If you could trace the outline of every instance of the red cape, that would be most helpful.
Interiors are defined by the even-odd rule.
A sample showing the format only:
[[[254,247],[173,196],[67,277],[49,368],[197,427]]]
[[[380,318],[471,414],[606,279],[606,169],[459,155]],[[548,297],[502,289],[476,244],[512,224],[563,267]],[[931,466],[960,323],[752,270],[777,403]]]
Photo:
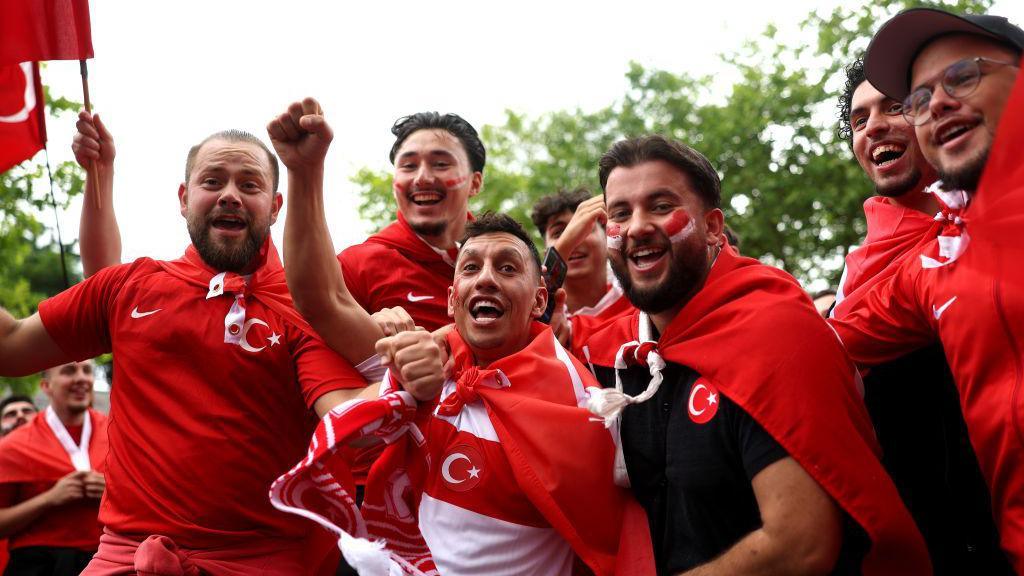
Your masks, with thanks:
[[[693,368],[752,416],[831,496],[867,533],[873,543],[862,564],[865,575],[930,574],[930,563],[925,544],[878,459],[878,448],[868,416],[854,383],[854,371],[837,338],[817,314],[806,294],[792,277],[782,271],[738,255],[728,249],[721,252],[702,290],[687,303],[661,336],[657,347],[664,360]],[[592,338],[588,344],[593,364],[612,367],[620,345],[638,339],[639,313],[620,319]]]
[[[996,249],[983,250],[977,259],[999,279],[1018,287],[1024,287],[1024,273],[1021,268],[1024,246],[1019,239],[1024,229],[1024,75],[1018,73],[1016,82],[1006,103],[987,162],[978,187],[964,217],[973,240],[992,246]]]
[[[40,411],[31,421],[12,432],[0,442],[0,483],[52,483],[75,470],[70,459],[54,433],[46,422],[45,411]],[[107,426],[108,418],[100,412],[89,409],[92,428],[89,450],[90,463],[93,469],[101,473],[105,472],[105,462],[108,450]]]
[[[610,434],[578,405],[585,400],[585,386],[597,385],[582,365],[559,346],[549,328],[536,322],[532,328],[533,339],[527,348],[482,370],[472,366],[472,356],[455,330],[448,335],[455,362],[460,398],[483,401],[522,491],[595,574],[652,574],[654,565],[645,515],[626,490],[615,486],[612,477],[614,448]],[[387,540],[387,554],[410,574],[412,566],[428,575],[435,570],[417,526],[416,514],[429,466],[422,428],[429,425],[434,406],[429,403],[418,406],[406,392],[388,392],[385,379],[385,395],[376,400],[347,402],[331,411],[318,426],[306,459],[276,481],[271,489],[272,500],[277,508],[306,516],[341,535],[344,543],[348,535]],[[371,469],[361,512],[351,499],[354,489],[348,464],[334,454],[344,444],[367,435],[385,438],[389,445]],[[500,369],[512,386],[496,389],[474,385],[492,376]],[[574,380],[559,355],[572,363],[581,380]]]
[[[843,296],[837,303],[832,316],[839,318],[849,312],[864,295],[875,285],[892,276],[905,258],[915,255],[925,246],[934,240],[941,227],[941,223],[936,221],[932,215],[891,203],[884,197],[872,197],[865,201],[864,210],[867,221],[868,232],[863,244],[849,253],[846,258],[846,269],[841,289]]]

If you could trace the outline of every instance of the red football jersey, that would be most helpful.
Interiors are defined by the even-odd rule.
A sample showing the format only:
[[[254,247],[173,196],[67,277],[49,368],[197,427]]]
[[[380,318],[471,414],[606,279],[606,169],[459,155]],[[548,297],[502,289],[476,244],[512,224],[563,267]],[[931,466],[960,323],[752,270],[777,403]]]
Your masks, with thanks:
[[[274,251],[246,284],[238,275],[214,275],[190,248],[185,258],[170,263],[143,259],[109,268],[40,305],[39,314],[50,335],[70,357],[83,359],[113,350],[115,360],[109,431],[107,486],[99,518],[110,530],[123,535],[165,534],[189,549],[237,545],[254,536],[290,538],[302,537],[313,528],[306,520],[273,510],[267,497],[271,482],[301,458],[316,422],[308,408],[326,391],[365,386],[363,379],[350,365],[295,324],[297,314],[279,301],[287,298],[279,262]],[[206,279],[210,285],[197,285],[195,279]]]
[[[355,299],[365,310],[372,313],[387,307],[402,306],[420,326],[432,331],[452,322],[447,313],[447,294],[454,277],[454,265],[458,250],[439,251],[415,234],[399,212],[398,220],[360,244],[347,248],[338,255],[347,286]]]

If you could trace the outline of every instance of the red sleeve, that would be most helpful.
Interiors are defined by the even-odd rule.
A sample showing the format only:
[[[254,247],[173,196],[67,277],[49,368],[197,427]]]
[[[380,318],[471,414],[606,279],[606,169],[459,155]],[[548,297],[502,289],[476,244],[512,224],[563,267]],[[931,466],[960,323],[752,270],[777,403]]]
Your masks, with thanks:
[[[331,349],[322,341],[289,324],[287,328],[299,386],[308,407],[312,408],[317,399],[324,394],[336,390],[362,388],[368,384],[354,367]]]
[[[359,264],[360,260],[359,255],[353,250],[357,247],[351,247],[339,253],[337,257],[342,270],[345,283],[347,288],[354,298],[364,310],[371,311],[371,302],[366,290],[365,283],[361,268]]]
[[[38,312],[47,332],[65,354],[77,360],[92,358],[111,350],[109,323],[109,313],[114,301],[136,265],[125,264],[106,268],[65,291],[40,303]]]
[[[872,366],[895,359],[914,351],[934,341],[937,337],[918,303],[915,270],[910,266],[919,265],[916,258],[911,258],[891,277],[873,287],[842,320],[832,319],[828,320],[839,336],[851,358],[859,365]]]

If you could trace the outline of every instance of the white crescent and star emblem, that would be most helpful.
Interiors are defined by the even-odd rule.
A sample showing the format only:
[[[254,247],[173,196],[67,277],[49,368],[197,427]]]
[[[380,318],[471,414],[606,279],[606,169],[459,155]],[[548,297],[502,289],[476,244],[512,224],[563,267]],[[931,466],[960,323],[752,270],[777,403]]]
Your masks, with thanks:
[[[252,346],[247,340],[248,332],[253,325],[260,325],[269,328],[268,324],[262,320],[255,318],[246,320],[241,333],[238,345],[243,349],[249,352],[258,352],[266,348],[266,344],[257,348]]]
[[[699,424],[704,424],[711,420],[717,412],[719,404],[719,395],[717,389],[704,379],[698,379],[692,387],[688,402],[688,412],[692,421]]]
[[[24,62],[19,65],[25,77],[25,88],[22,109],[13,114],[0,116],[0,123],[18,123],[23,122],[28,119],[30,114],[36,108],[36,100],[35,87],[33,79],[32,66],[32,62]]]
[[[453,448],[443,461],[440,470],[442,478],[449,489],[460,492],[470,490],[480,482],[483,470],[478,465],[483,465],[483,460],[478,451],[470,446],[464,444]],[[466,464],[460,464],[463,460]]]

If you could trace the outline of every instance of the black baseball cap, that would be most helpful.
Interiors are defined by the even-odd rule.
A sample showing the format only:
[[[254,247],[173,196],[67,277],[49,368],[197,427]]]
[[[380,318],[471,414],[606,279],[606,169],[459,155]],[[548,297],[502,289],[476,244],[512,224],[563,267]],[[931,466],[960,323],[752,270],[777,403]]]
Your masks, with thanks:
[[[896,100],[902,100],[910,93],[910,73],[913,62],[924,47],[933,40],[941,36],[953,33],[966,33],[988,37],[1024,52],[1024,30],[1012,24],[1004,17],[989,15],[958,15],[941,10],[929,8],[914,8],[899,13],[884,24],[873,37],[865,55],[865,74],[867,79],[877,90]]]

